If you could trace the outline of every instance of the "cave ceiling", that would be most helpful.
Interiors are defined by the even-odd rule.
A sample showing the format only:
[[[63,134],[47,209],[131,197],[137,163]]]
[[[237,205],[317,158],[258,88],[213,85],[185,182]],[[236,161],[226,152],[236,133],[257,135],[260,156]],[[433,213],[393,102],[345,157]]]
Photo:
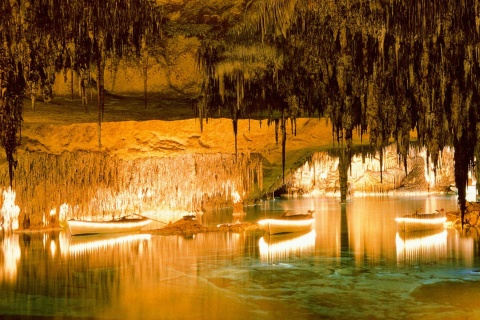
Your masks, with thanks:
[[[480,153],[479,133],[480,113],[480,0],[323,0],[273,0],[225,1],[203,0],[196,1],[126,0],[95,1],[89,0],[68,1],[52,0],[48,1],[12,0],[0,2],[0,13],[7,18],[0,20],[0,39],[4,45],[0,51],[0,63],[15,76],[23,73],[23,64],[29,59],[24,48],[30,46],[37,64],[43,64],[41,71],[57,68],[66,69],[83,64],[92,63],[102,77],[106,56],[125,55],[132,51],[137,55],[148,56],[147,44],[158,47],[161,53],[164,38],[177,36],[194,37],[201,41],[196,60],[202,75],[201,93],[195,98],[197,111],[201,120],[223,111],[231,117],[235,134],[237,120],[261,112],[275,125],[285,150],[287,118],[294,121],[298,117],[327,117],[332,125],[335,141],[351,150],[353,132],[368,133],[370,147],[381,150],[388,144],[396,143],[400,158],[407,158],[412,130],[416,130],[416,143],[425,148],[435,166],[444,147],[454,146],[456,181],[461,199],[469,168],[476,166]],[[12,114],[1,119],[14,119],[11,132],[4,131],[5,144],[14,155],[15,143],[9,144],[20,133],[21,113],[12,108]],[[3,78],[14,89],[6,92],[12,95],[5,105],[15,106],[15,96],[23,92],[25,85],[24,77],[8,77]],[[54,47],[58,48],[59,57],[55,57]],[[99,114],[104,109],[99,102]]]
[[[206,77],[198,106],[200,115],[206,117],[221,110],[229,110],[233,121],[261,110],[273,115],[275,111],[280,112],[280,131],[284,131],[286,118],[294,119],[299,116],[325,116],[332,122],[335,139],[350,148],[353,131],[368,133],[370,145],[379,151],[392,142],[396,143],[400,157],[406,159],[411,142],[411,131],[416,130],[418,146],[425,146],[432,162],[435,166],[444,147],[453,146],[455,150],[456,182],[460,186],[466,183],[467,170],[475,165],[474,159],[479,151],[480,88],[478,79],[480,75],[480,2],[476,0],[458,1],[374,0],[313,1],[309,0],[247,1],[182,1],[162,2],[171,14],[166,27],[195,36],[203,41],[199,53],[199,61]]]

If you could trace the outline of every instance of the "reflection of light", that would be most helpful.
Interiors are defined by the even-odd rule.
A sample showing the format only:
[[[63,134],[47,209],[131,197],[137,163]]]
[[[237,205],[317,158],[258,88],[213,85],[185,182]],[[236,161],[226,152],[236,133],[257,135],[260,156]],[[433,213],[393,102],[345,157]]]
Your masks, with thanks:
[[[52,240],[50,243],[50,249],[52,257],[56,256],[55,255],[56,249],[56,243]]]
[[[66,231],[62,230],[59,234],[59,241],[61,253],[64,254],[68,249],[69,244],[70,240],[70,236],[68,235]]]
[[[260,256],[262,260],[266,260],[270,262],[287,259],[292,254],[304,254],[314,251],[316,234],[315,229],[307,233],[302,233],[298,234],[294,233],[279,235],[271,235],[260,238],[259,243]]]
[[[10,281],[15,281],[17,274],[17,264],[21,257],[21,253],[19,243],[19,238],[18,234],[13,234],[4,238],[3,243],[2,249],[4,258],[4,268],[3,273],[5,280]],[[0,276],[2,273],[0,271]]]
[[[403,234],[403,238],[397,231],[396,239],[397,263],[403,262],[410,263],[416,263],[422,260],[435,260],[439,258],[445,258],[447,255],[447,231],[443,229],[443,231],[436,233],[429,232],[424,234],[423,232]]]
[[[475,266],[475,242],[471,236],[465,236],[461,233],[456,230],[450,233],[448,239],[448,257],[456,260],[463,261],[463,264],[467,266]]]
[[[115,236],[113,235],[101,235],[87,236],[71,237],[68,244],[68,241],[64,242],[62,240],[63,245],[68,245],[68,254],[80,254],[101,249],[108,250],[106,249],[111,249],[115,246],[128,244],[137,241],[147,241],[151,239],[151,234],[130,234],[128,235]],[[67,250],[62,250],[62,253],[67,252]]]

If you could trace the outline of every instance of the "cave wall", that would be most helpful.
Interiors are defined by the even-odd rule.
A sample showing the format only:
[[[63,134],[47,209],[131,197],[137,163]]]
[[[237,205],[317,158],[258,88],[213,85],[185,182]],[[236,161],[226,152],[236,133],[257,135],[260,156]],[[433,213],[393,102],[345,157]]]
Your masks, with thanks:
[[[166,41],[165,50],[162,54],[152,55],[148,57],[147,84],[147,93],[169,93],[173,91],[189,95],[199,95],[202,77],[196,65],[196,53],[200,43],[196,37],[187,38],[180,34]],[[118,60],[107,59],[105,73],[105,89],[109,92],[116,94],[144,95],[144,67],[139,57],[126,57]],[[65,71],[56,73],[53,89],[54,95],[69,96],[72,92],[72,73],[70,69]],[[79,97],[81,75],[77,72],[73,72],[73,93]],[[93,66],[90,72],[89,90],[93,90],[96,94],[96,70]]]
[[[358,154],[353,156],[348,171],[349,196],[357,196],[387,193],[393,191],[412,193],[435,192],[446,192],[448,185],[455,185],[453,161],[453,149],[445,148],[440,154],[438,164],[435,171],[431,159],[424,148],[410,148],[408,156],[406,169],[403,162],[399,160],[397,149],[395,145],[390,145],[383,150],[383,166],[381,165],[379,152],[365,156]],[[339,158],[326,152],[315,152],[311,158],[295,171],[287,182],[287,189],[290,195],[339,196],[340,190],[340,184],[338,170]],[[474,179],[470,179],[471,185]]]
[[[55,155],[42,152],[25,151],[19,159],[14,186],[16,197],[13,203],[6,192],[8,183],[8,172],[6,166],[0,166],[0,185],[3,196],[0,200],[0,209],[10,205],[10,210],[19,210],[18,227],[23,228],[23,222],[27,217],[30,221],[30,228],[41,228],[55,226],[67,218],[109,219],[135,213],[143,213],[164,221],[173,221],[185,214],[234,206],[259,196],[263,190],[264,168],[262,155],[246,153],[237,155],[216,153],[206,154],[184,154],[167,157],[147,157],[124,159],[102,152],[74,151]],[[436,173],[423,148],[410,150],[406,170],[399,161],[395,146],[389,146],[384,152],[384,162],[381,168],[378,154],[366,156],[354,155],[348,174],[350,197],[387,193],[394,190],[412,193],[435,192],[445,192],[447,187],[454,182],[453,151],[447,148],[441,153]],[[290,176],[286,183],[290,195],[339,196],[338,158],[326,152],[316,152]],[[7,214],[1,211],[7,220]]]

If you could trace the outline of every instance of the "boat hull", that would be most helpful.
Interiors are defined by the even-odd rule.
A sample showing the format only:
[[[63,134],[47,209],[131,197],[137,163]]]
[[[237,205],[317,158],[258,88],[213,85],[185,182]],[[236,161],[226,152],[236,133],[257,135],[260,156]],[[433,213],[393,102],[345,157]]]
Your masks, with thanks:
[[[315,220],[314,218],[300,219],[282,219],[266,219],[258,221],[259,226],[269,234],[279,234],[284,233],[299,232],[311,230]]]
[[[150,223],[152,221],[149,219],[120,219],[122,220],[106,221],[94,221],[74,220],[70,220],[67,222],[71,235],[84,235],[91,234],[114,233],[131,232],[139,230]]]
[[[444,223],[446,222],[446,218],[444,215],[428,214],[418,214],[414,215],[396,218],[397,226],[398,231],[405,232],[411,232],[424,231],[435,230],[444,228]]]

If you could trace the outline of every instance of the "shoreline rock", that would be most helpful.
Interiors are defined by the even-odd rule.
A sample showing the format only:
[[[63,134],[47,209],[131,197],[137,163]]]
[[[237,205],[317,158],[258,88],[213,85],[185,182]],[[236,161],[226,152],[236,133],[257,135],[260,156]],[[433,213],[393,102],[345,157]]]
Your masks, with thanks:
[[[154,235],[191,235],[199,233],[214,232],[231,232],[254,231],[259,229],[258,225],[254,223],[248,222],[230,223],[220,224],[214,227],[207,227],[201,224],[197,220],[191,219],[182,219],[163,227],[163,228],[145,231],[147,233]]]
[[[467,228],[474,227],[480,228],[480,202],[470,202],[466,201],[466,211],[464,217],[464,228],[467,227]],[[446,227],[451,227],[460,228],[462,227],[461,218],[461,210],[451,211],[446,213],[447,218]]]

